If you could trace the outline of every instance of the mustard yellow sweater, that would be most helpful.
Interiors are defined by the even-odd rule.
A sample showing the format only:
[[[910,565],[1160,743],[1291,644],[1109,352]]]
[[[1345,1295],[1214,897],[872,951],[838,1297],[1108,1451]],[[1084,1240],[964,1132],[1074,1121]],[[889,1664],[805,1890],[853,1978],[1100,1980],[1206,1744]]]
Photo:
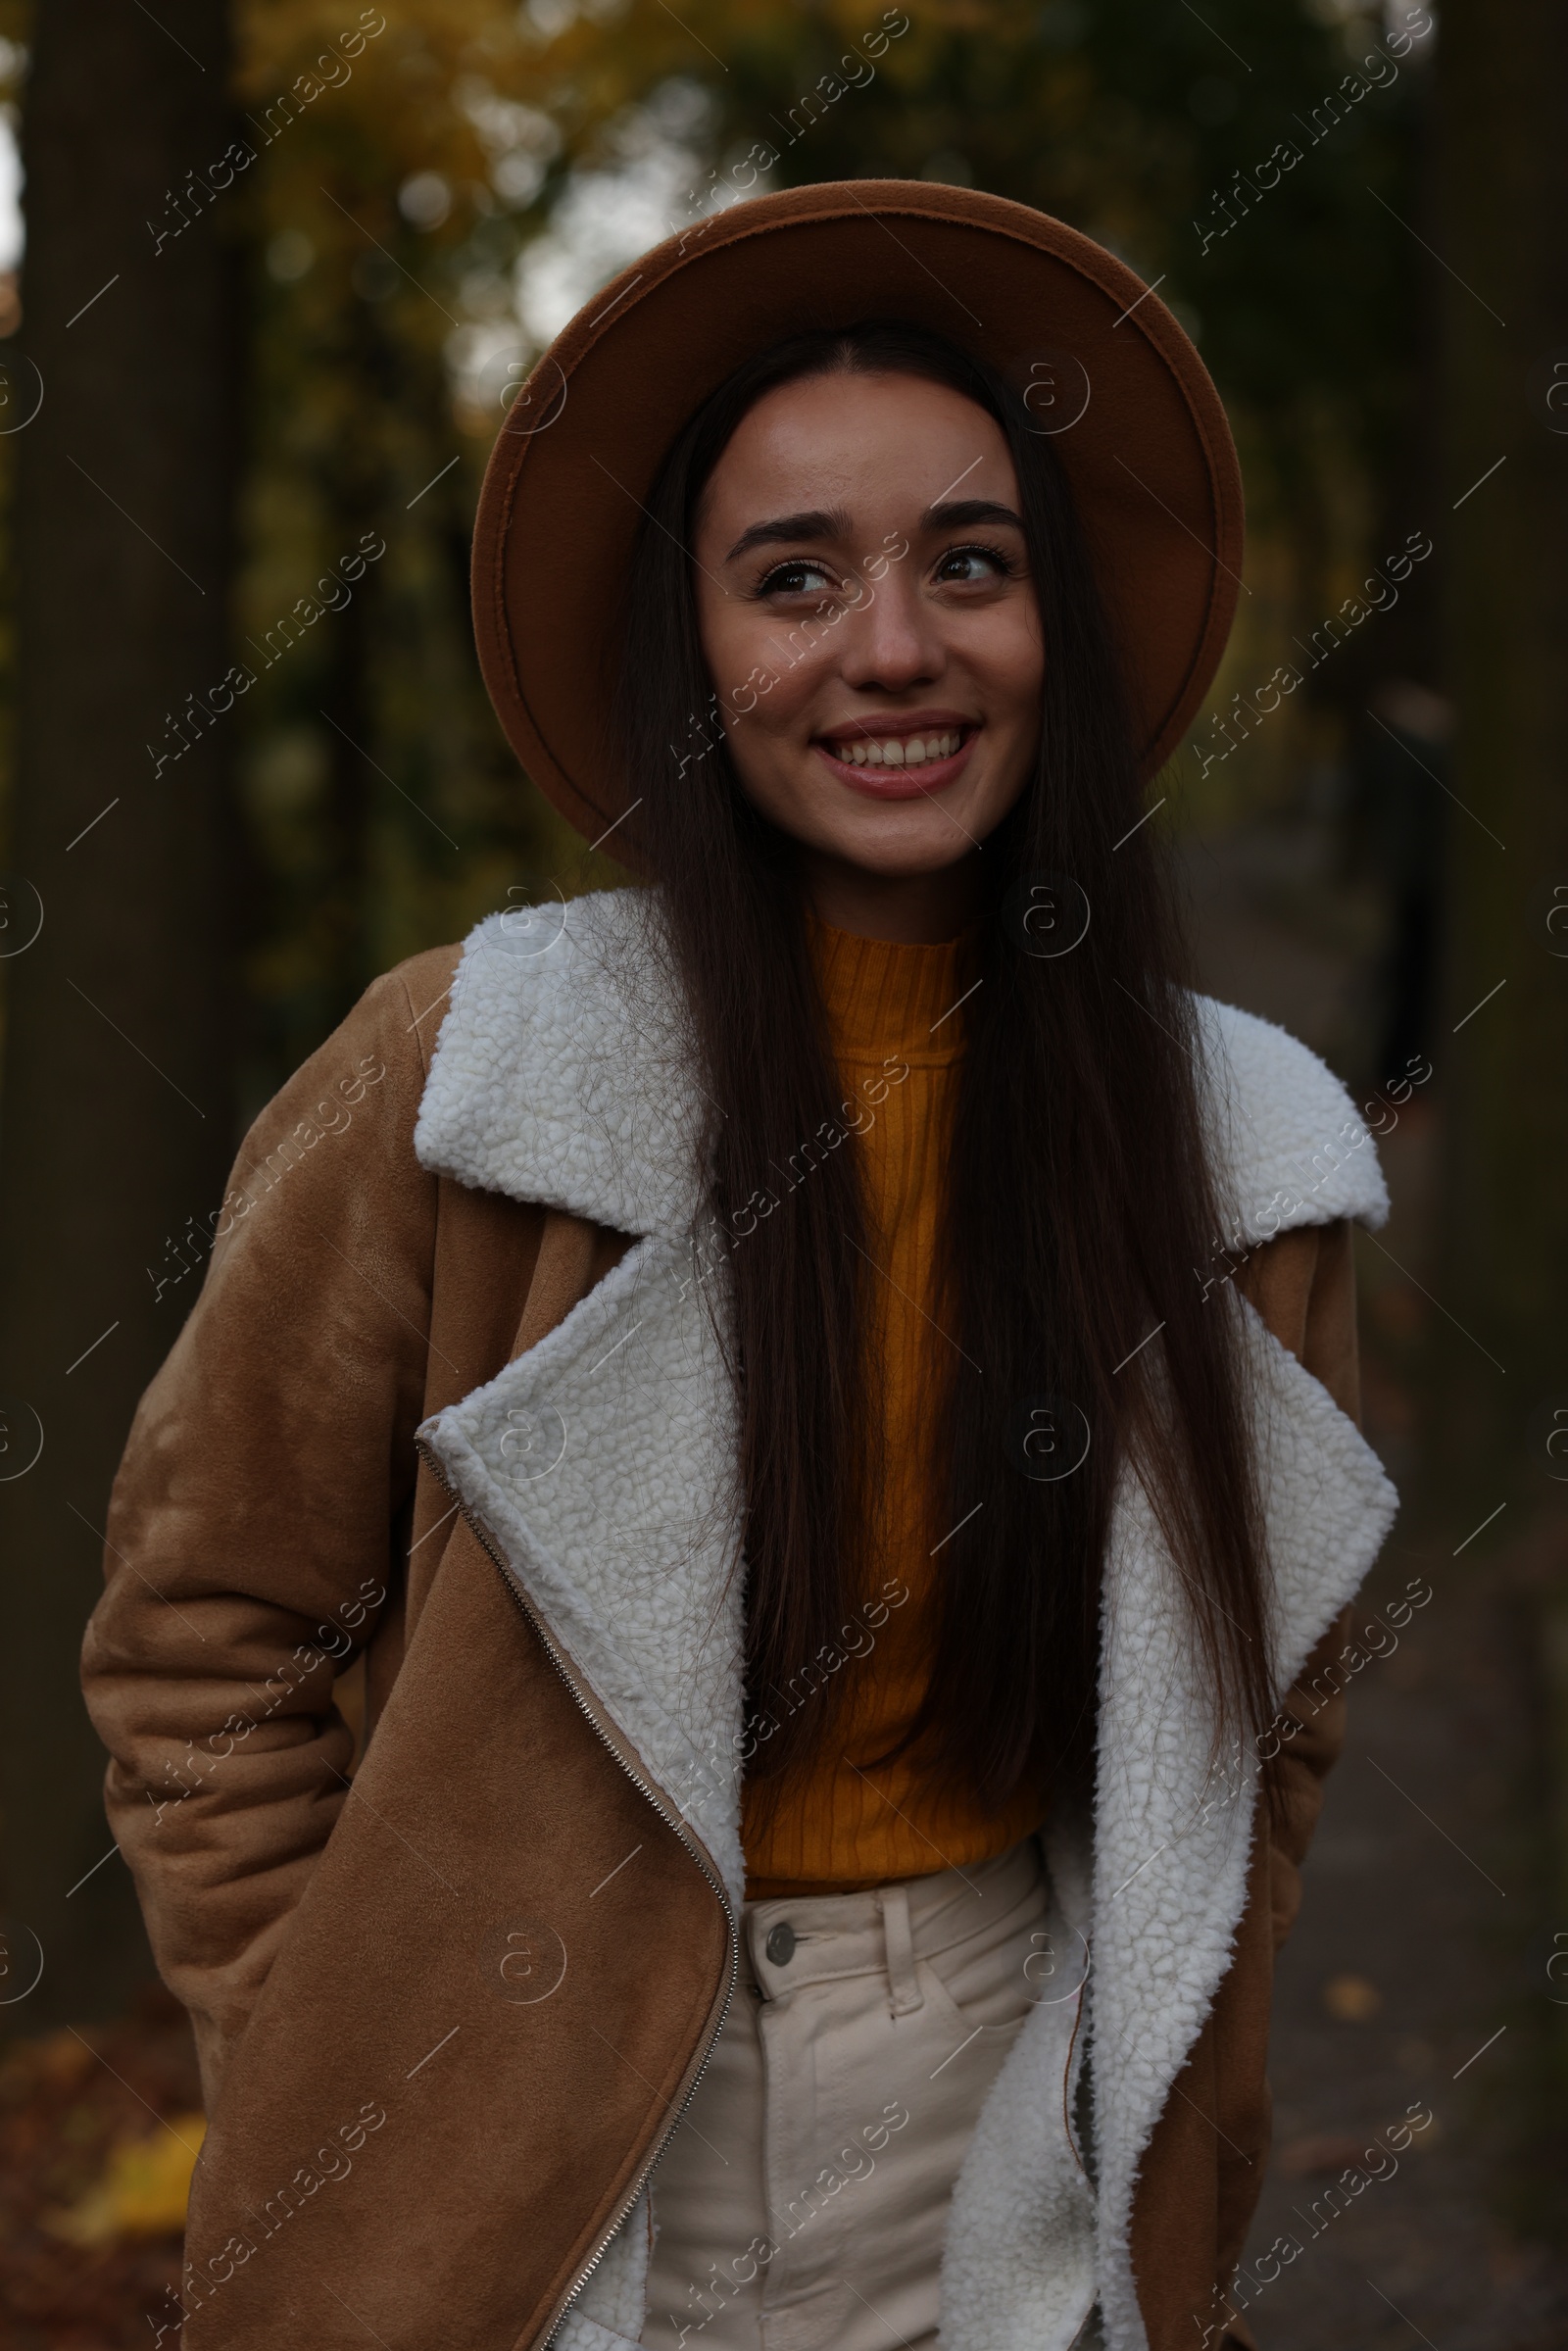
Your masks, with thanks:
[[[874,1764],[912,1720],[927,1687],[946,1561],[946,1498],[935,1490],[922,1401],[952,1346],[930,1320],[936,1240],[965,1016],[956,1008],[968,983],[965,942],[914,946],[853,937],[811,919],[808,930],[846,1097],[867,1104],[868,1124],[843,1147],[858,1152],[876,1269],[872,1406],[882,1411],[887,1480],[882,1543],[861,1529],[851,1581],[863,1596],[852,1654],[837,1669],[844,1703],[831,1739],[776,1791],[746,1790],[742,1812],[748,1898],[845,1891],[983,1861],[1029,1834],[1045,1816],[1041,1790],[1027,1784],[999,1811],[958,1795],[940,1796],[913,1757]],[[873,1102],[890,1064],[907,1071]]]

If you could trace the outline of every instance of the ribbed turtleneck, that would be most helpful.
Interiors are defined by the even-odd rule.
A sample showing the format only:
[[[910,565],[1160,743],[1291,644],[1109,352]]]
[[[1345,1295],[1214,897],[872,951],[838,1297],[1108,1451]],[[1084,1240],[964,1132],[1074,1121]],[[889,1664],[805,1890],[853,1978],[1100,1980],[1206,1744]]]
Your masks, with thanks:
[[[808,938],[846,1100],[855,1099],[862,1123],[855,1138],[873,1262],[872,1408],[881,1414],[885,1470],[880,1537],[864,1526],[853,1543],[849,1588],[863,1596],[840,1660],[826,1670],[845,1684],[833,1738],[765,1803],[748,1789],[742,1814],[750,1898],[850,1890],[983,1861],[1038,1827],[1044,1810],[1038,1791],[1026,1788],[1000,1813],[956,1794],[940,1795],[910,1758],[876,1764],[914,1718],[928,1683],[942,1588],[945,1497],[935,1490],[928,1417],[955,1368],[955,1348],[933,1321],[935,1253],[976,952],[973,933],[932,946],[888,942],[848,934],[808,915]],[[805,1659],[802,1672],[776,1698],[780,1707],[816,1704]]]
[[[808,937],[838,1062],[859,1068],[898,1053],[921,1067],[951,1066],[960,1057],[963,1015],[956,1005],[964,988],[960,977],[972,959],[972,934],[934,944],[909,944],[860,937],[831,927],[808,913]]]

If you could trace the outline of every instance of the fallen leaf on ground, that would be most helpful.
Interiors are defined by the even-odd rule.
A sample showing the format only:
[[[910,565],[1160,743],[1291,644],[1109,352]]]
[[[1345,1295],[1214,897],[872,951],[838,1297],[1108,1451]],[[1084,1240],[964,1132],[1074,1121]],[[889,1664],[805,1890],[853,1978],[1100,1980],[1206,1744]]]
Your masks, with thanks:
[[[176,2234],[184,2229],[192,2171],[205,2130],[205,2119],[200,2113],[177,2115],[151,2133],[122,2136],[112,2145],[102,2177],[72,2206],[43,2213],[39,2225],[50,2234],[82,2247],[106,2246],[144,2237]]]

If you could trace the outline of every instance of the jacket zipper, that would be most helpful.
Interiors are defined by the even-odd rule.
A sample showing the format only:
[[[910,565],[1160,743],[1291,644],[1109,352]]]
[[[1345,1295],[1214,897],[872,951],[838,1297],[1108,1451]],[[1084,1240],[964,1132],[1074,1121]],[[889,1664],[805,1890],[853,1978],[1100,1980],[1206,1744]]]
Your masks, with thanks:
[[[625,1760],[583,1696],[559,1648],[520,1589],[484,1524],[456,1491],[440,1463],[423,1439],[415,1438],[416,1449],[496,1568],[506,1592],[524,1617],[592,1731],[654,1810],[685,1846],[715,1893],[725,1916],[729,1958],[728,1980],[718,2020],[672,2122],[653,2148],[593,2255],[556,2308],[537,2340],[546,2343],[598,2266],[637,2201],[695,2096],[728,2016],[738,1978],[738,1928],[727,1890],[683,1823]]]

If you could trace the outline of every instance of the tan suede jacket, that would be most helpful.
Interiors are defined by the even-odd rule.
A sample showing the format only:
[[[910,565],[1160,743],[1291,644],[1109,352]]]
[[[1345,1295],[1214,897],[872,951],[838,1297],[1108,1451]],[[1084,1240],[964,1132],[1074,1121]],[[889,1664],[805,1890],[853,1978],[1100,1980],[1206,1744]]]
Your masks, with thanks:
[[[136,1417],[108,1524],[107,1588],[85,1637],[86,1700],[109,1751],[108,1816],[137,1884],[161,1973],[194,2019],[211,2121],[192,2194],[183,2296],[187,2351],[523,2351],[542,2343],[652,2166],[703,2063],[727,1999],[731,1934],[701,1847],[651,1798],[643,1766],[557,1642],[549,1641],[414,1441],[420,1420],[466,1396],[552,1331],[631,1246],[627,1234],[424,1172],[411,1139],[457,957],[440,950],[384,977],[263,1114],[241,1148],[201,1298]],[[1341,1737],[1343,1702],[1306,1697],[1314,1657],[1290,1700],[1301,1727],[1282,1752],[1288,1820],[1256,1839],[1235,1954],[1142,2160],[1131,2229],[1138,2297],[1152,2351],[1195,2351],[1241,2251],[1269,2146],[1265,2063],[1273,1955],[1298,1910],[1301,1863]],[[1358,1396],[1348,1226],[1312,1224],[1255,1249],[1239,1278],[1271,1331],[1354,1417]],[[570,1967],[549,2000],[495,1998],[475,1958],[548,1905],[569,1915]],[[542,1942],[517,1964],[550,1967]],[[635,1847],[639,1866],[601,1880]]]

